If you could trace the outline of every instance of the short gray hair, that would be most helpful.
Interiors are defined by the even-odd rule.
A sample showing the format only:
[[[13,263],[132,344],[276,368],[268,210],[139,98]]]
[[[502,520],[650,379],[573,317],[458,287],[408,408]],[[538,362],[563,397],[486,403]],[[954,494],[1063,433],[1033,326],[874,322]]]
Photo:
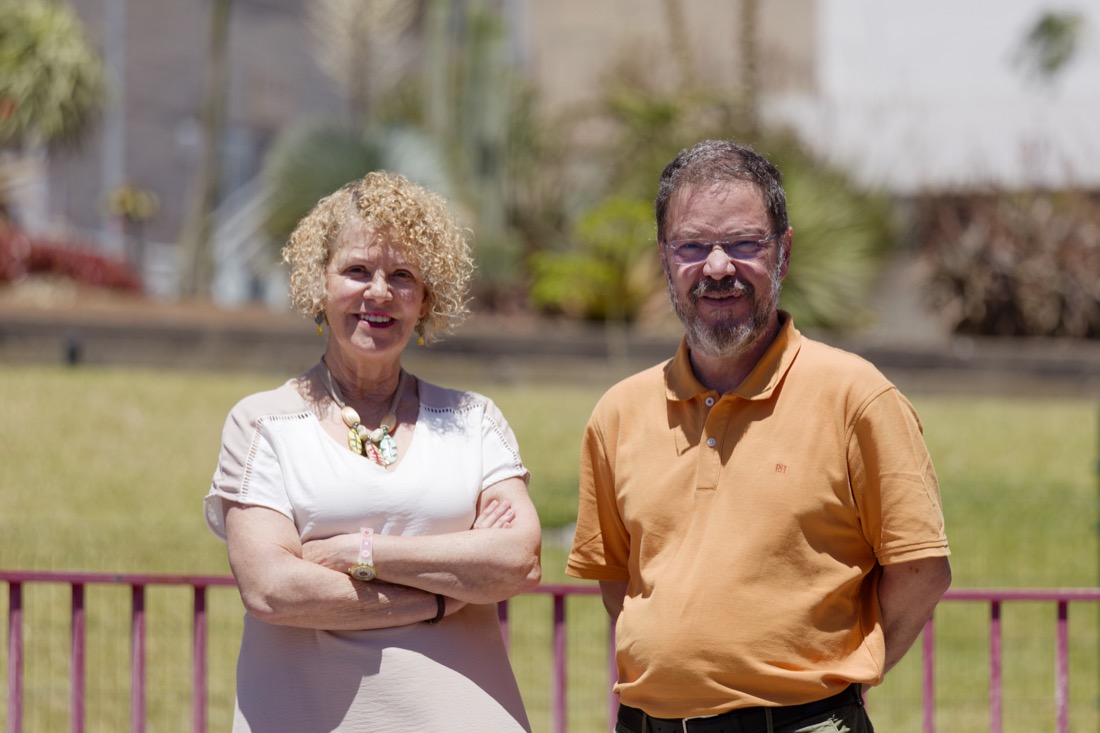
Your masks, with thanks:
[[[760,191],[776,232],[784,234],[790,225],[781,173],[777,167],[750,148],[727,140],[705,140],[680,152],[678,156],[666,166],[660,178],[659,190],[655,202],[657,240],[664,243],[668,207],[674,194],[684,187],[742,181],[755,185]]]

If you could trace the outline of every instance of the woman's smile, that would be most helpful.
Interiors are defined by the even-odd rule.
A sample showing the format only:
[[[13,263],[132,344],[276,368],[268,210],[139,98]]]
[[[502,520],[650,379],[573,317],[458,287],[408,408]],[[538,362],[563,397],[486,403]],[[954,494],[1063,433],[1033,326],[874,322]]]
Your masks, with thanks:
[[[381,327],[387,327],[392,325],[395,323],[395,319],[385,314],[371,312],[373,313],[362,313],[358,314],[359,320],[366,322],[372,326]]]

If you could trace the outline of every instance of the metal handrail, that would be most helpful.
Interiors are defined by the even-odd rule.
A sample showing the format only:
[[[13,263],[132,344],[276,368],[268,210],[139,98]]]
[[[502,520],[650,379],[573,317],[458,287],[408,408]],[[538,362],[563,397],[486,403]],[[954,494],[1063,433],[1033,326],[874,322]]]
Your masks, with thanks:
[[[45,571],[0,571],[0,582],[8,583],[8,733],[23,733],[23,585],[30,583],[69,584],[72,590],[71,621],[70,709],[71,732],[83,733],[85,714],[85,587],[94,584],[127,585],[131,586],[131,733],[144,733],[146,726],[145,686],[146,668],[145,590],[149,585],[193,587],[192,670],[192,733],[205,733],[207,700],[206,668],[207,636],[206,589],[213,586],[235,586],[235,580],[229,576],[133,574]],[[564,585],[544,584],[529,593],[552,596],[554,667],[552,681],[554,733],[565,733],[567,702],[566,618],[565,597],[573,595],[599,595],[596,585]],[[508,601],[497,604],[502,633],[508,641]],[[616,713],[612,698],[608,714]],[[613,664],[613,650],[609,645],[608,656]]]
[[[67,584],[71,587],[70,728],[73,733],[83,733],[85,713],[85,587],[94,584],[128,585],[131,589],[131,733],[145,733],[146,652],[145,591],[148,586],[189,586],[193,589],[192,666],[192,733],[206,732],[207,686],[207,635],[206,590],[211,587],[235,585],[231,576],[136,574],[42,571],[0,571],[0,582],[8,583],[8,646],[7,733],[23,733],[23,585],[31,583]],[[989,707],[991,733],[1001,733],[1002,665],[1001,610],[1005,602],[1037,601],[1057,604],[1055,699],[1058,733],[1069,733],[1069,604],[1075,602],[1100,602],[1100,588],[1060,588],[1056,589],[949,589],[943,600],[949,602],[981,602],[990,603],[990,662]],[[544,584],[529,593],[553,597],[553,622],[552,724],[554,733],[566,733],[567,723],[566,597],[577,595],[600,595],[596,584]],[[922,635],[923,732],[935,733],[934,667],[935,632],[934,618],[928,621]],[[613,628],[608,629],[608,680],[615,680],[614,641]],[[509,637],[509,601],[498,604],[498,615],[506,642]],[[616,696],[608,691],[608,720],[614,720],[617,706]]]
[[[966,589],[948,590],[942,600],[952,602],[985,602],[990,604],[990,663],[989,700],[990,733],[1002,733],[1002,641],[1001,610],[1003,603],[1029,601],[1054,602],[1057,609],[1057,627],[1055,647],[1055,700],[1057,733],[1069,733],[1069,641],[1068,606],[1070,602],[1100,602],[1100,588],[1053,588],[1049,589]],[[935,633],[933,616],[926,624],[922,636],[923,668],[922,680],[923,690],[923,733],[935,733],[934,658]]]

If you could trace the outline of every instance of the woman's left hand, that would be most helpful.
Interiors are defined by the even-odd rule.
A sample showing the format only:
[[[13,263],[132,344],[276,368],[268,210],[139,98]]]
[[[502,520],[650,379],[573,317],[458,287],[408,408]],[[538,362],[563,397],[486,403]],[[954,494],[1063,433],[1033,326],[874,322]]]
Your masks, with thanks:
[[[473,524],[472,529],[510,528],[516,516],[514,510],[508,501],[492,499],[478,515]]]

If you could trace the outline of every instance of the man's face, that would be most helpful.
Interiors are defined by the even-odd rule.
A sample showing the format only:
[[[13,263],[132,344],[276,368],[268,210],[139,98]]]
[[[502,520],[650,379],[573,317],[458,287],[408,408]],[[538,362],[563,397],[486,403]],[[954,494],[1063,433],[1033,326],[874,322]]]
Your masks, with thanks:
[[[785,278],[792,232],[774,232],[762,195],[751,183],[734,182],[701,187],[688,187],[676,193],[670,202],[661,257],[667,277],[670,297],[677,314],[685,327],[690,347],[715,357],[730,357],[745,353],[771,333],[776,323],[781,282]],[[699,261],[678,257],[675,252],[677,243],[701,242],[708,253]],[[746,255],[738,251],[745,247],[730,247],[734,257],[721,247],[706,248],[709,242],[760,242],[759,246]]]

